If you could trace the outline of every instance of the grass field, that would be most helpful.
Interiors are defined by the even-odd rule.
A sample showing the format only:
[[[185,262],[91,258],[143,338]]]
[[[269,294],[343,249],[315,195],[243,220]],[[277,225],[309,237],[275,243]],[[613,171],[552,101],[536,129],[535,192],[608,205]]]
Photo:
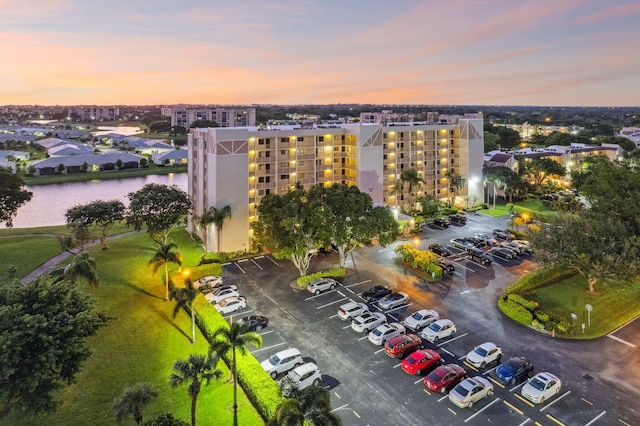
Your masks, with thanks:
[[[77,382],[56,395],[61,404],[56,413],[29,418],[5,418],[0,421],[1,426],[115,425],[112,405],[114,399],[121,395],[125,388],[140,382],[151,382],[160,394],[144,411],[145,420],[168,411],[181,418],[190,421],[190,400],[186,387],[175,389],[169,388],[168,381],[174,360],[185,359],[192,353],[207,353],[208,347],[202,335],[198,334],[196,344],[189,343],[190,319],[185,312],[180,312],[175,319],[172,317],[174,302],[165,302],[162,273],[154,278],[146,264],[155,251],[155,246],[145,232],[111,241],[108,250],[104,251],[97,247],[90,248],[90,253],[96,259],[100,282],[99,288],[91,289],[82,281],[78,286],[95,297],[97,308],[115,319],[89,340],[93,353],[77,376]],[[231,425],[232,418],[233,389],[227,367],[221,360],[217,367],[224,372],[222,379],[203,388],[198,399],[198,424]],[[184,268],[195,266],[202,253],[201,249],[189,239],[184,230],[171,235],[179,246],[178,250],[184,255]],[[264,424],[239,388],[239,424],[244,425]],[[37,244],[19,246],[21,255],[32,253]],[[10,238],[1,238],[0,247],[4,253],[7,244],[13,244]],[[122,424],[133,424],[133,420]]]

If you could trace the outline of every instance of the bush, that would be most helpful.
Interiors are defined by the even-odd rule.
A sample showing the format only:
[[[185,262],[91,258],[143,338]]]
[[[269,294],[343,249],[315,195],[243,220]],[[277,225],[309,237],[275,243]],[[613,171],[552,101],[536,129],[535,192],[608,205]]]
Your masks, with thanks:
[[[531,324],[533,327],[538,329],[543,330],[545,329],[545,325],[540,322],[536,319],[534,319]]]
[[[190,426],[190,423],[182,419],[174,417],[172,413],[166,413],[158,416],[152,419],[148,420],[143,423],[143,426]]]
[[[330,270],[318,272],[297,278],[297,285],[301,288],[303,288],[312,281],[318,278],[322,278],[326,277],[335,278],[343,277],[346,273],[346,269],[341,267],[342,268],[335,268]]]
[[[532,312],[538,307],[538,303],[534,301],[531,301],[517,294],[509,294],[508,297],[509,300],[512,301],[521,305],[528,310]]]
[[[542,323],[545,324],[549,323],[550,319],[550,315],[546,313],[540,311],[536,311],[535,314],[536,319]]]
[[[561,280],[573,276],[578,272],[563,265],[561,265],[552,267],[539,269],[523,276],[514,283],[505,288],[504,293],[508,294],[515,293],[523,293],[537,289],[554,283]]]
[[[533,320],[533,314],[528,310],[521,305],[508,299],[508,298],[503,296],[499,299],[498,304],[499,309],[507,316],[515,321],[520,323],[524,325],[530,325]]]

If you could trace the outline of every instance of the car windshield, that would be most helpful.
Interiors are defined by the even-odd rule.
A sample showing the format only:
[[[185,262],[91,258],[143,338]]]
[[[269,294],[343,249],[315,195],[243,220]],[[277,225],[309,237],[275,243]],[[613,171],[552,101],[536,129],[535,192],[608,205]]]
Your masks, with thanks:
[[[537,378],[533,378],[533,379],[529,381],[529,384],[536,389],[540,391],[543,391],[545,387],[545,383],[540,380]]]
[[[421,313],[417,312],[413,314],[412,318],[417,319],[415,320],[420,320],[424,317],[423,316]]]
[[[412,357],[407,357],[405,361],[409,364],[413,365],[413,364],[417,363],[417,360],[416,359]]]
[[[441,380],[447,373],[447,370],[443,369],[436,369],[427,376],[429,380],[433,382],[437,382]]]
[[[276,353],[269,358],[269,362],[274,366],[279,364],[280,360],[280,359]]]
[[[480,347],[477,347],[474,352],[478,354],[478,355],[482,357],[486,357],[488,352],[484,348]]]
[[[434,323],[429,326],[430,331],[431,330],[437,332],[441,329],[441,326],[439,324],[435,323]]]
[[[379,336],[384,332],[380,329],[376,329],[371,333],[376,336]]]
[[[227,305],[231,300],[232,299],[225,299],[221,301],[220,300],[219,305],[223,307]]]
[[[299,382],[300,378],[300,376],[294,369],[287,374],[288,379],[295,383]]]
[[[458,394],[463,397],[466,397],[470,391],[470,389],[465,388],[461,383],[454,388],[454,392]]]
[[[512,374],[516,372],[518,367],[518,363],[515,361],[507,361],[506,363],[502,365],[502,371]]]

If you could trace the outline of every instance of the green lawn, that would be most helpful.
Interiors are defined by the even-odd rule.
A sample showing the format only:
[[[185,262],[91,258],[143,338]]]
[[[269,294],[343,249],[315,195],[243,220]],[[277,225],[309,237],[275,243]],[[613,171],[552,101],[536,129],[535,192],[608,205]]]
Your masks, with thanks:
[[[144,411],[146,419],[168,411],[186,420],[190,421],[190,400],[186,387],[175,389],[169,388],[168,381],[174,360],[185,359],[192,353],[207,353],[208,346],[200,333],[194,346],[189,342],[190,318],[182,311],[174,320],[172,316],[174,302],[165,302],[162,274],[153,277],[146,264],[155,251],[155,246],[145,232],[111,241],[106,252],[95,246],[89,251],[96,260],[101,281],[98,288],[91,289],[81,281],[78,286],[95,297],[98,308],[114,318],[110,325],[102,329],[90,341],[93,353],[77,376],[77,382],[58,393],[61,404],[56,413],[27,419],[7,418],[0,420],[0,426],[99,425],[114,425],[112,404],[114,399],[121,395],[124,389],[139,382],[151,382],[160,394]],[[198,399],[198,424],[232,424],[232,411],[233,391],[228,370],[222,361],[218,365],[224,373],[223,378],[203,389]],[[184,268],[195,266],[202,252],[187,236],[183,230],[172,235],[185,259]],[[239,388],[239,424],[244,425],[264,424],[261,418]],[[29,248],[23,247],[21,254],[32,253],[36,244]],[[3,252],[8,239],[3,237],[0,241]],[[132,420],[122,424],[134,424]]]
[[[61,251],[59,243],[56,237],[51,235],[41,235],[23,236],[18,235],[9,237],[0,237],[0,252],[2,252],[2,256],[0,260],[0,281],[6,281],[14,278],[20,279],[45,262],[56,255]],[[9,266],[12,265],[16,267],[16,272],[12,278],[9,273]]]
[[[556,214],[555,210],[548,206],[545,206],[541,200],[527,200],[513,203],[520,211],[535,215],[537,213],[546,215],[549,214]],[[489,202],[489,209],[480,211],[483,213],[495,217],[497,217],[509,214],[509,212],[506,207],[507,203],[501,199],[497,199],[495,209],[493,208],[493,204]]]
[[[595,288],[602,293],[598,295],[591,295],[587,293],[588,286],[585,278],[578,274],[569,278],[522,295],[528,299],[537,301],[541,310],[559,315],[568,320],[572,319],[570,313],[575,313],[578,317],[576,321],[576,339],[589,339],[599,337],[607,334],[640,314],[640,286],[638,282],[630,284],[626,281],[611,281],[606,286],[600,285]],[[591,315],[591,327],[587,327],[582,334],[581,323],[589,323],[585,304],[590,304],[593,308]]]

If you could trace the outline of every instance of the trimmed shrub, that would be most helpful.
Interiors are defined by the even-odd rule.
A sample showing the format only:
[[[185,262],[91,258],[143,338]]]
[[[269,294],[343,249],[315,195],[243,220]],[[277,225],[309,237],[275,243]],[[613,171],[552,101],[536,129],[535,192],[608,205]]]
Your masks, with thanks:
[[[300,277],[297,278],[297,285],[302,288],[304,287],[312,281],[318,278],[330,277],[331,278],[338,278],[343,277],[346,273],[346,268],[335,268],[330,270],[317,272],[316,273]]]
[[[508,294],[508,299],[523,306],[525,308],[532,312],[538,307],[538,303],[534,301],[531,301],[523,297],[518,294]]]
[[[528,310],[521,305],[517,303],[512,301],[505,297],[501,297],[498,302],[498,307],[505,315],[509,317],[515,321],[520,323],[524,325],[530,325],[533,320],[533,314]]]
[[[508,294],[515,293],[523,293],[537,289],[561,280],[573,276],[578,272],[563,265],[556,265],[558,266],[540,269],[529,273],[523,276],[514,283],[505,288],[504,293]]]
[[[535,314],[536,319],[540,321],[541,323],[545,324],[549,323],[550,319],[550,315],[541,311],[536,311]]]

